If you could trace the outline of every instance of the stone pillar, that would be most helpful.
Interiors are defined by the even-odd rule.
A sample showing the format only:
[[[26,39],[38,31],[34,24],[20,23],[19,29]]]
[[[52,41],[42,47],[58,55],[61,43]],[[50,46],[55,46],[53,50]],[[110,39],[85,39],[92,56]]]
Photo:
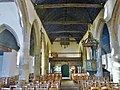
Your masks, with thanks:
[[[29,78],[29,61],[28,63],[29,59],[29,58],[27,54],[25,54],[29,52],[26,52],[26,50],[27,49],[24,48],[20,49],[19,53],[20,51],[20,55],[19,68],[19,83],[18,83],[20,86],[20,82],[24,81],[27,82],[28,82]]]
[[[96,76],[101,76],[102,77],[103,76],[102,63],[102,59],[101,55],[102,51],[101,50],[101,46],[99,45],[97,52],[97,72]]]
[[[49,73],[49,49],[45,44],[45,74]]]
[[[44,67],[45,68],[45,73],[44,74],[47,74],[49,70],[49,63],[48,63],[48,59],[45,54],[45,66]],[[46,53],[45,53],[46,54]]]
[[[24,42],[22,48],[21,46],[19,52],[20,54],[19,61],[20,59],[19,64],[19,82],[18,80],[19,83],[18,84],[19,86],[21,81],[29,82],[29,62],[30,58],[29,53],[29,48],[30,44],[29,41],[30,41],[27,35],[26,34]]]
[[[87,48],[83,47],[83,55],[82,53],[83,57],[83,66],[82,70],[83,72],[86,71],[86,64],[87,54],[86,49]]]
[[[119,58],[120,52],[119,54],[120,47],[118,45],[118,41],[112,41],[111,43],[112,47],[111,45],[112,49],[111,55],[112,61],[112,68],[113,66],[112,70],[113,78],[113,82],[119,82],[120,78],[120,56]]]
[[[41,48],[42,52],[42,53],[41,57],[42,55],[41,60],[41,68],[42,70],[41,75],[45,75],[46,71],[45,73],[45,42],[44,37],[44,33],[42,33],[42,50]]]
[[[41,58],[40,53],[40,48],[38,46],[35,50],[35,56],[34,69],[34,78],[35,80],[39,80],[40,72],[40,56]]]

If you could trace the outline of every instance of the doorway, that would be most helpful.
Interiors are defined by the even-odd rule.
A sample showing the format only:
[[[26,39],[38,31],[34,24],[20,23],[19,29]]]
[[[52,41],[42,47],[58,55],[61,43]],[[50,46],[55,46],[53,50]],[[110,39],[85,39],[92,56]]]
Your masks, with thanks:
[[[61,68],[62,77],[69,77],[69,66],[66,64],[64,64]]]

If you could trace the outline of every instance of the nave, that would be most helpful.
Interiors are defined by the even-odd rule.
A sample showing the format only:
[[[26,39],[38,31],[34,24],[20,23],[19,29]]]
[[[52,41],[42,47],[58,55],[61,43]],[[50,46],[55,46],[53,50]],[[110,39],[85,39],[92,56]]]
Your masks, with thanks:
[[[0,0],[0,89],[6,88],[6,90],[16,89],[21,90],[39,90],[43,89],[52,90],[105,90],[120,90],[120,28],[120,0]]]

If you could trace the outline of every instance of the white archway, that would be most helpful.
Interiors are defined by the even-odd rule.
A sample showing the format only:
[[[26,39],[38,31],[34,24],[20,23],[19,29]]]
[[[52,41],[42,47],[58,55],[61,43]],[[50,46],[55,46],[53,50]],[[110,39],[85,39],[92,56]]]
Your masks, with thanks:
[[[0,70],[1,76],[2,77],[11,77],[17,75],[18,75],[18,68],[16,67],[17,65],[17,59],[18,61],[17,57],[17,53],[19,49],[18,50],[14,50],[14,48],[9,47],[11,45],[8,44],[8,47],[6,46],[5,45],[6,48],[11,48],[10,51],[4,51],[6,52],[3,51],[4,54],[1,56],[4,58],[1,59],[2,63],[2,65],[0,65],[2,68],[1,72]],[[17,33],[16,33],[14,29],[12,29],[9,25],[5,24],[1,24],[3,25],[0,25],[0,34],[3,34],[1,33],[5,31],[8,32],[13,36],[9,38],[11,38],[14,37],[16,45],[15,43],[15,45],[19,46],[20,49],[21,44],[20,46],[20,41],[18,40],[20,40]],[[11,39],[7,38],[7,39],[11,41]],[[3,39],[5,39],[4,37]]]
[[[99,43],[98,49],[97,52],[97,76],[103,76],[102,64],[102,60],[101,56],[102,52],[102,44],[101,43],[102,33],[105,22],[103,18],[100,18],[98,22],[97,27],[95,32],[95,36]]]
[[[5,30],[7,30],[11,32],[15,38],[19,47],[20,47],[20,43],[18,37],[16,33],[11,27],[6,24],[2,24],[1,26],[0,24],[0,33],[4,31]]]
[[[34,79],[35,79],[39,78],[40,74],[40,68],[41,66],[40,65],[41,53],[40,54],[41,50],[40,52],[41,46],[41,41],[40,43],[41,39],[40,41],[41,37],[41,36],[38,23],[37,19],[35,19],[32,24],[31,28],[29,32],[29,36],[28,34],[29,38],[29,43],[32,44],[30,42],[32,38],[31,39],[31,34],[34,34],[34,43],[33,41],[34,45],[33,47],[34,49],[34,53],[32,57],[35,57],[34,62]],[[29,48],[31,51],[30,47]]]

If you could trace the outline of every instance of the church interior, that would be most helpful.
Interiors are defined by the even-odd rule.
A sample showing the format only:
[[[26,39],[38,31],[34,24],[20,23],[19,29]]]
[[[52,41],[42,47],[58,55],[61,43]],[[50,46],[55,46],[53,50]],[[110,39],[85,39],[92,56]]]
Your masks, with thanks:
[[[120,90],[120,0],[0,0],[0,90]]]

